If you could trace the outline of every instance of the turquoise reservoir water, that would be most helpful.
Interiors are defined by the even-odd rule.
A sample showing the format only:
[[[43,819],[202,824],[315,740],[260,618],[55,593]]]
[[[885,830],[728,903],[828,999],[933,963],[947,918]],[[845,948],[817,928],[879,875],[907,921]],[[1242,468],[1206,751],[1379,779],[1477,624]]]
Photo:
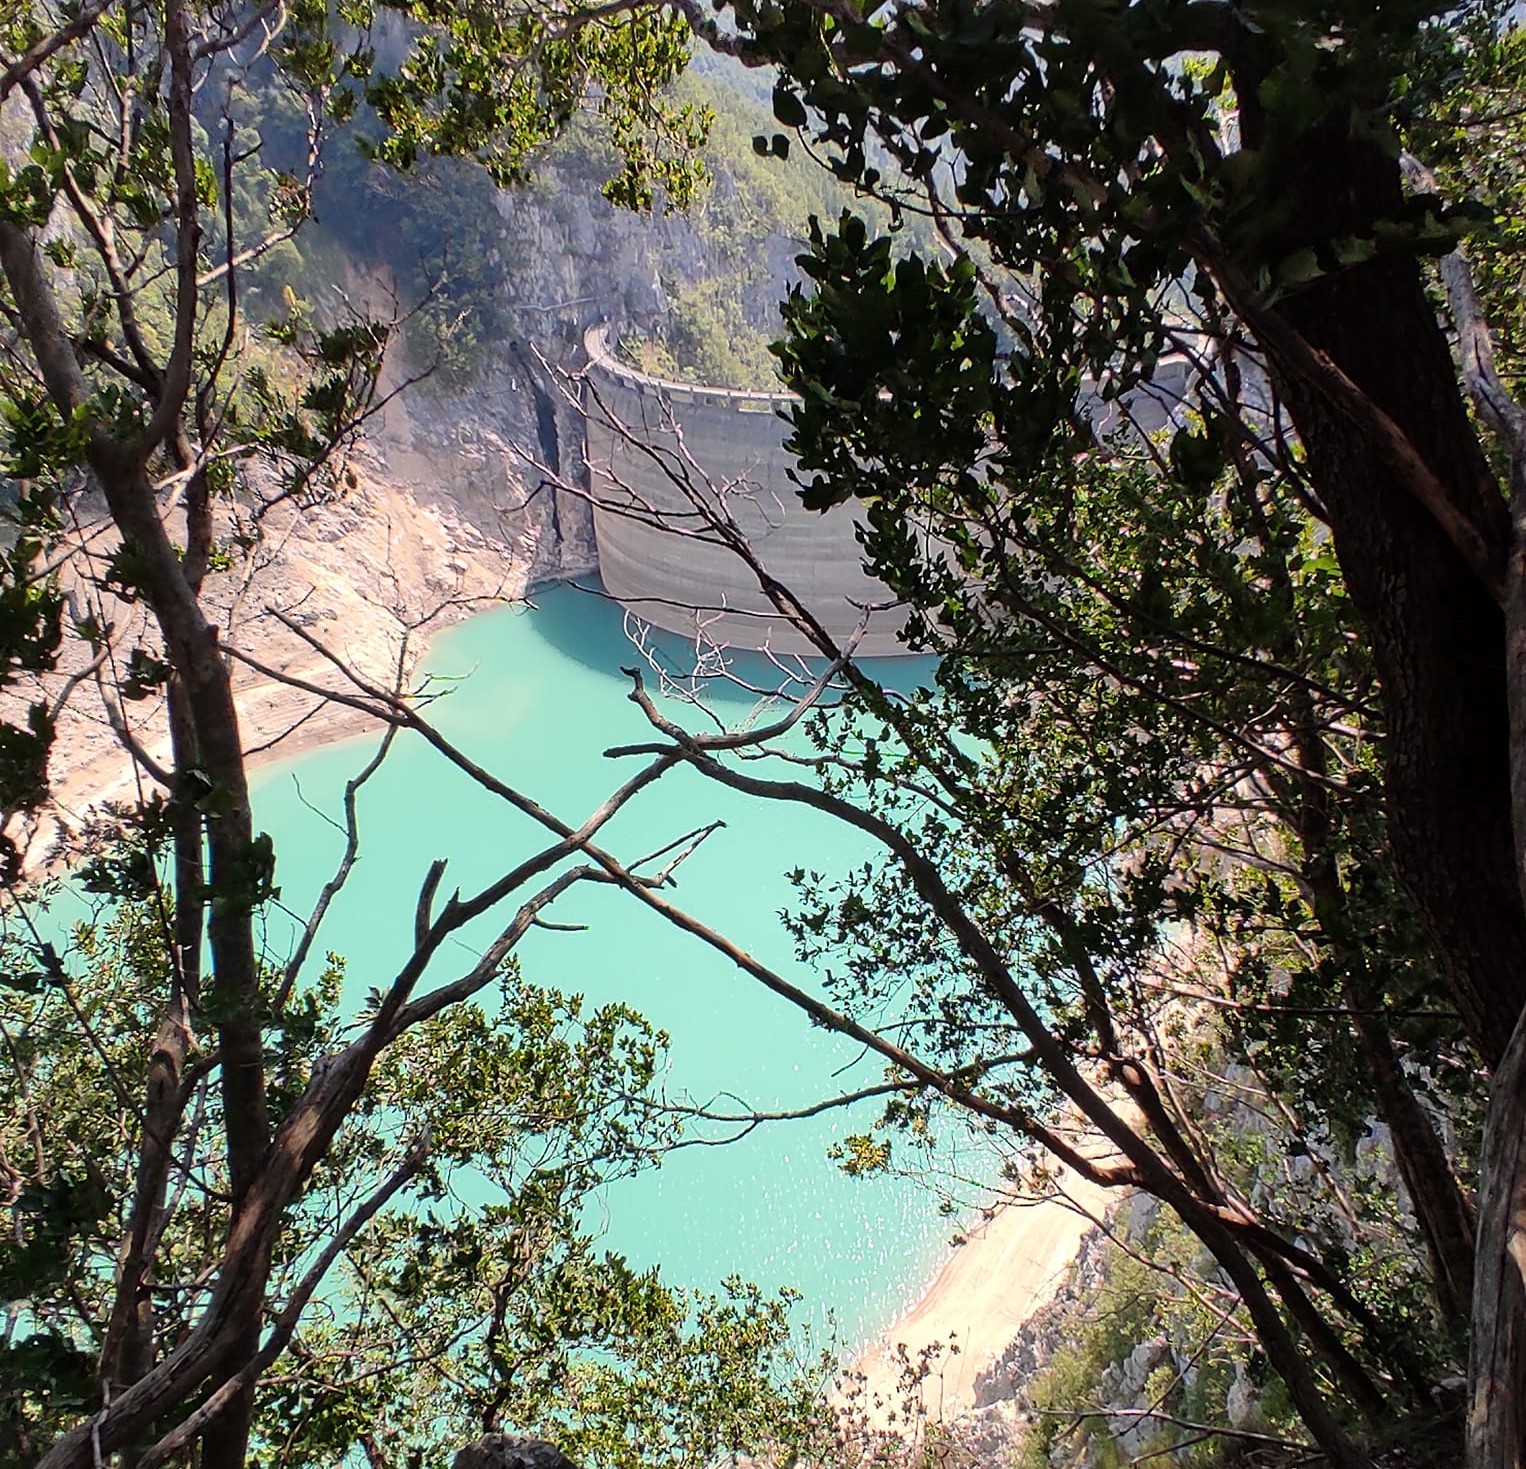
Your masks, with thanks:
[[[679,1150],[659,1170],[612,1186],[601,1202],[608,1244],[641,1264],[660,1263],[671,1283],[711,1289],[733,1271],[771,1288],[790,1284],[805,1293],[801,1314],[819,1332],[831,1310],[841,1342],[850,1348],[889,1322],[915,1296],[942,1252],[949,1230],[929,1191],[894,1179],[848,1180],[824,1156],[830,1142],[855,1126],[854,1115],[840,1113],[761,1128],[737,1144]],[[701,945],[618,893],[587,887],[565,896],[548,917],[589,926],[585,933],[533,932],[518,951],[527,978],[599,1001],[625,1000],[672,1036],[669,1088],[705,1102],[726,1092],[773,1111],[878,1081],[879,1070]],[[576,825],[636,766],[601,758],[603,748],[650,733],[618,669],[635,661],[618,608],[592,595],[561,587],[537,598],[539,610],[489,612],[443,635],[430,651],[429,668],[460,683],[430,711],[437,724],[473,757]],[[433,858],[450,859],[444,890],[481,883],[544,844],[538,827],[473,786],[419,741],[407,738],[362,795],[362,861],[330,918],[320,946],[345,954],[356,991],[387,982],[407,947],[419,880]],[[866,848],[854,835],[809,811],[747,801],[680,769],[663,778],[606,830],[605,844],[629,860],[713,819],[727,822],[682,869],[678,903],[807,986],[777,915],[791,900],[784,872],[800,863],[829,872],[861,860]],[[319,812],[338,814],[343,783],[370,753],[369,740],[349,742],[262,772],[256,784],[257,820],[275,836],[284,901],[304,913],[336,860],[341,838]],[[728,720],[743,719],[752,704],[733,695],[721,708]],[[466,968],[460,946],[445,957]]]

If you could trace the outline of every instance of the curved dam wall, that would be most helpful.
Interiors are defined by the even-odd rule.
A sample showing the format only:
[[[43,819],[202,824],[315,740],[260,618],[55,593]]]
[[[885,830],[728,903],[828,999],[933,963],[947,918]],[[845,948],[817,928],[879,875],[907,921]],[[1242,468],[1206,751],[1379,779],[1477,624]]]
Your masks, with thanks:
[[[865,606],[876,606],[857,650],[869,656],[903,653],[897,634],[905,620],[886,588],[866,575],[855,533],[856,512],[845,505],[822,514],[803,510],[788,474],[794,459],[783,449],[792,395],[681,383],[646,374],[616,359],[602,324],[585,333],[589,363],[584,388],[586,451],[599,570],[606,590],[643,620],[668,631],[722,645],[790,653],[819,651],[770,603],[749,566],[706,525],[706,510],[732,522],[769,575],[791,591],[840,644],[859,625]],[[1177,420],[1195,375],[1188,357],[1173,353],[1162,358],[1152,379],[1126,392],[1123,404],[1104,402],[1091,390],[1083,395],[1084,408],[1102,434],[1120,430],[1125,408],[1131,432],[1150,435]]]
[[[890,601],[888,590],[865,574],[851,510],[844,506],[821,515],[801,508],[788,474],[794,460],[783,448],[787,425],[780,416],[793,400],[789,394],[728,389],[666,381],[615,360],[602,325],[584,337],[589,360],[584,391],[588,462],[600,575],[607,591],[647,623],[690,637],[700,634],[716,644],[789,653],[818,651],[773,607],[748,565],[706,523],[707,511],[733,523],[769,575],[793,593],[837,641],[845,640],[860,623],[864,606]],[[900,653],[901,612],[888,608],[873,612],[857,651],[871,656]]]

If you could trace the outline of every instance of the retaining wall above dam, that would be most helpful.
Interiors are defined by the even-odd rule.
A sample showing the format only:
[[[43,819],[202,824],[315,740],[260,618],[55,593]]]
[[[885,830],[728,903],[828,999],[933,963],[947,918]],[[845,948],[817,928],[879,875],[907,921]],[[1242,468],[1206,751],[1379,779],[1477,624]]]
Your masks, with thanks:
[[[802,509],[787,474],[794,461],[784,448],[790,395],[678,383],[640,372],[613,357],[604,327],[596,327],[584,338],[589,360],[585,390],[587,452],[600,573],[606,589],[647,623],[691,637],[700,633],[717,644],[789,653],[817,651],[774,607],[747,565],[706,520],[720,517],[735,526],[769,575],[792,591],[836,640],[845,640],[859,624],[865,607],[890,601],[889,591],[865,574],[850,507],[819,514]],[[867,655],[898,654],[899,610],[873,611],[858,650]]]

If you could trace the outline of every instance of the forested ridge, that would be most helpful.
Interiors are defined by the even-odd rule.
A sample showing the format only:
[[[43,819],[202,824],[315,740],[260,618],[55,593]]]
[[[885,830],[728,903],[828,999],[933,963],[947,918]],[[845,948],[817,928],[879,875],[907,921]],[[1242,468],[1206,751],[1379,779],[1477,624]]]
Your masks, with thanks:
[[[0,802],[7,869],[0,1189],[9,1217],[0,1460],[29,1465],[432,1463],[482,1432],[549,1437],[585,1464],[995,1461],[1522,1465],[1526,1460],[1526,981],[1526,409],[1520,401],[1523,40],[1509,5],[1070,0],[847,6],[826,0],[534,7],[448,15],[424,4],[92,3],[15,6],[0,35],[4,472],[14,494],[0,587]],[[260,553],[268,516],[343,499],[395,350],[450,392],[538,340],[545,393],[560,367],[546,242],[587,231],[596,177],[609,205],[648,216],[651,276],[600,283],[636,361],[661,372],[787,385],[803,507],[857,505],[867,565],[908,612],[907,647],[938,657],[930,688],[890,692],[754,557],[701,468],[677,455],[667,470],[692,507],[671,529],[722,543],[823,655],[741,726],[684,717],[631,674],[649,738],[611,752],[610,797],[593,812],[555,812],[431,724],[428,688],[376,680],[293,621],[381,742],[345,792],[346,853],[288,954],[259,945],[280,857],[254,823],[232,671],[252,656],[212,590]],[[796,1359],[786,1305],[738,1281],[695,1301],[599,1249],[583,1205],[602,1180],[655,1164],[683,1126],[658,1091],[663,1038],[623,1005],[591,1010],[519,973],[515,947],[569,890],[611,884],[862,1050],[867,1062],[825,1106],[878,1097],[883,1114],[835,1150],[850,1173],[893,1171],[953,1118],[985,1130],[1014,1196],[1047,1196],[1060,1164],[1118,1199],[1068,1296],[1006,1362],[1027,1426],[999,1447],[912,1412],[885,1429],[825,1394],[825,1366]],[[540,831],[474,891],[421,855],[412,947],[351,1016],[321,934],[333,894],[364,879],[356,797],[404,730]],[[862,833],[878,855],[851,873],[800,860],[786,925],[820,985],[801,989],[683,907],[684,864],[705,860],[703,829],[651,855],[618,850],[615,814],[678,766],[757,800],[810,807]],[[71,701],[99,700],[143,791],[88,832],[72,880],[107,903],[64,944],[35,914],[16,839],[49,798],[49,750]],[[1162,433],[1133,426],[1128,403],[1165,358],[1187,362],[1187,390]],[[771,122],[686,71],[697,47],[762,80]],[[346,282],[362,265],[399,287],[389,320]],[[140,706],[164,709],[169,759],[139,741]],[[456,935],[489,914],[497,937],[462,959]]]
[[[409,319],[404,344],[421,365],[432,365],[452,391],[519,341],[548,345],[596,309],[619,318],[632,358],[675,375],[742,386],[773,385],[777,380],[767,345],[777,331],[778,299],[792,278],[811,217],[835,214],[852,195],[806,157],[760,159],[751,139],[771,122],[766,91],[759,100],[733,63],[685,73],[675,85],[675,100],[706,123],[697,157],[703,176],[686,207],[660,194],[645,211],[626,210],[603,195],[615,153],[590,120],[574,118],[567,135],[544,147],[527,179],[505,192],[486,186],[476,164],[448,156],[424,160],[404,173],[370,157],[381,125],[365,111],[333,138],[312,187],[311,220],[251,269],[248,308],[256,320],[282,315],[290,289],[306,307],[332,311],[334,286],[349,276],[381,273],[393,283]],[[242,126],[259,132],[265,160],[278,175],[296,177],[309,147],[304,116],[271,75],[249,91]]]

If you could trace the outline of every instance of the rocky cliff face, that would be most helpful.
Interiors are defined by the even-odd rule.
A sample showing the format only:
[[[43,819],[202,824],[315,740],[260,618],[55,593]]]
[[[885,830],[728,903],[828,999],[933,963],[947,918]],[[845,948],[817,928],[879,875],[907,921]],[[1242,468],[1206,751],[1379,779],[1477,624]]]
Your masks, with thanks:
[[[569,375],[581,367],[584,329],[606,319],[651,330],[660,328],[669,307],[666,283],[737,275],[737,261],[726,258],[726,232],[709,229],[711,211],[724,212],[737,185],[722,173],[710,193],[685,215],[637,214],[610,206],[589,183],[599,171],[576,151],[548,159],[529,186],[495,193],[502,288],[497,307],[507,327],[482,347],[480,362],[468,383],[427,378],[390,406],[373,441],[383,475],[514,549],[527,586],[587,573],[595,564],[591,516],[587,505],[583,423]],[[755,241],[737,286],[745,319],[761,328],[773,323],[784,284],[793,278],[797,240],[768,233]]]
[[[1060,1290],[1021,1327],[1003,1355],[976,1379],[976,1400],[985,1414],[1008,1410],[1012,1445],[1023,1446],[1034,1427],[1054,1429],[1054,1414],[1085,1413],[1086,1434],[1059,1432],[1042,1456],[1031,1452],[1021,1460],[1025,1466],[1046,1462],[1058,1469],[1092,1463],[1092,1439],[1105,1440],[1124,1462],[1158,1448],[1163,1380],[1191,1389],[1198,1377],[1203,1343],[1175,1340],[1164,1331],[1132,1332],[1108,1289],[1121,1258],[1131,1248],[1141,1249],[1162,1214],[1160,1202],[1141,1193],[1121,1204],[1109,1218],[1109,1231],[1090,1229]],[[1235,1429],[1261,1425],[1255,1392],[1238,1367],[1210,1417]],[[1065,1376],[1059,1392],[1047,1378],[1085,1335],[1111,1319],[1120,1321],[1106,1349],[1087,1356],[1081,1381]]]
[[[777,323],[777,305],[785,285],[799,275],[793,262],[801,242],[781,233],[759,233],[749,238],[747,259],[734,258],[732,206],[738,203],[738,183],[722,172],[708,191],[686,213],[635,213],[609,205],[590,184],[599,169],[574,151],[547,159],[528,186],[496,193],[504,283],[500,305],[524,339],[577,342],[584,326],[614,317],[648,329],[660,326],[668,310],[670,283],[722,278],[734,283],[744,318],[753,326],[767,329]]]
[[[254,764],[377,727],[367,715],[324,698],[328,691],[354,696],[360,691],[344,669],[380,688],[408,690],[432,633],[473,613],[522,598],[537,584],[590,573],[596,564],[590,511],[574,491],[552,486],[540,457],[554,455],[546,469],[581,465],[581,423],[543,369],[538,382],[522,367],[489,369],[470,389],[449,394],[414,390],[394,398],[350,464],[350,483],[341,495],[314,504],[280,504],[259,522],[259,534],[242,561],[208,580],[205,601],[231,651],[244,743]],[[163,702],[152,698],[124,704],[106,688],[82,679],[61,711],[50,775],[56,804],[16,834],[32,870],[54,861],[107,801],[132,797],[135,782],[121,727],[161,763],[169,754]],[[87,579],[90,560],[83,555],[62,572],[79,617],[89,612],[113,627],[120,657],[136,648],[157,651],[159,636],[138,605],[116,601]],[[59,671],[0,692],[0,698],[21,709],[39,697],[51,703],[89,658],[83,643],[67,642]],[[87,496],[77,505],[82,541],[100,555],[117,540],[102,506]],[[257,480],[222,508],[226,544],[249,532],[262,489]]]
[[[534,585],[589,574],[597,565],[591,513],[583,493],[583,421],[565,378],[539,354],[517,343],[500,353],[464,392],[421,383],[390,404],[371,443],[375,475],[494,548],[504,564],[511,596],[521,596]]]
[[[1160,1201],[1142,1193],[1116,1199],[1103,1227],[1089,1230],[1059,1291],[1018,1328],[1008,1348],[975,1379],[977,1413],[1007,1412],[1022,1469],[1066,1469],[1168,1457],[1191,1424],[1207,1424],[1237,1432],[1298,1437],[1291,1410],[1238,1313],[1235,1287],[1205,1248]],[[1371,1118],[1357,1137],[1339,1145],[1329,1136],[1304,1136],[1307,1151],[1291,1150],[1259,1098],[1259,1080],[1246,1066],[1215,1061],[1217,1080],[1198,1096],[1195,1124],[1218,1138],[1221,1159],[1233,1159],[1237,1186],[1261,1209],[1301,1220],[1306,1234],[1345,1254],[1361,1282],[1364,1261],[1377,1273],[1414,1254],[1413,1225],[1385,1126]],[[1386,1219],[1358,1228],[1356,1213],[1318,1208],[1322,1180],[1340,1196],[1396,1198],[1398,1205]],[[1384,1280],[1389,1289],[1407,1290],[1396,1271]],[[1427,1308],[1417,1295],[1415,1320]]]
[[[567,374],[579,366],[583,328],[611,316],[654,325],[668,308],[662,282],[726,269],[704,226],[704,209],[723,205],[727,181],[717,183],[719,204],[700,204],[696,216],[636,215],[610,207],[588,183],[587,159],[548,162],[531,187],[495,195],[506,331],[485,343],[477,369],[468,381],[427,374],[388,403],[353,460],[353,483],[340,498],[299,508],[288,504],[267,517],[247,562],[215,579],[207,595],[229,643],[268,671],[242,665],[237,675],[246,745],[260,761],[365,728],[365,717],[323,701],[321,692],[344,684],[336,665],[292,627],[371,680],[406,686],[431,632],[474,611],[522,597],[536,585],[590,574],[597,564],[586,472],[582,415]],[[112,719],[88,682],[76,689],[61,719],[53,769],[60,809],[28,833],[31,865],[47,862],[58,838],[80,827],[103,801],[129,792],[133,774]],[[769,238],[750,262],[748,312],[761,321],[771,310],[796,245],[786,238]],[[384,271],[354,262],[343,280],[346,297],[384,313],[402,294]],[[135,738],[162,756],[166,747],[163,710],[146,701],[129,708]],[[153,648],[157,637],[131,607],[111,607],[125,647]],[[247,527],[258,486],[226,508],[229,535]],[[83,530],[101,545],[113,540],[101,509],[83,504]],[[394,389],[421,370],[397,353],[386,386]],[[72,649],[55,683],[83,667],[83,650]],[[3,697],[29,701],[46,691],[17,687]],[[79,596],[96,596],[82,577]]]

